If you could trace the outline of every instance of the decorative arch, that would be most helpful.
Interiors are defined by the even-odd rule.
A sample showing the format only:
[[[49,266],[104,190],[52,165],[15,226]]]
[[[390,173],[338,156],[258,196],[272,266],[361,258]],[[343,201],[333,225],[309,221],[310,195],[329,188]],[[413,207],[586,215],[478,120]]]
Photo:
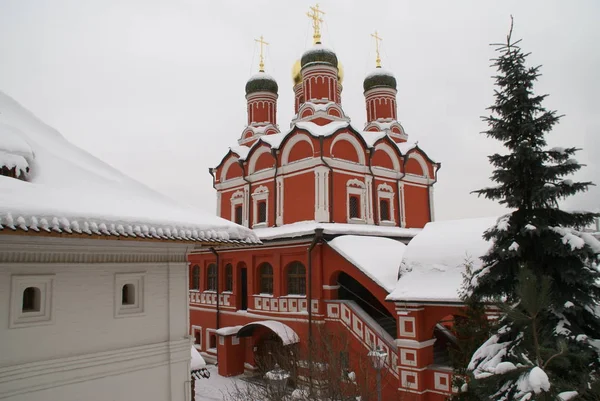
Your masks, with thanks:
[[[230,168],[235,165],[236,166],[240,169],[240,177],[242,173],[241,169],[238,164],[239,159],[237,157],[231,156],[223,165],[221,172],[221,174],[220,181],[223,182],[229,179],[236,178],[237,178],[237,176],[233,177],[228,177]]]
[[[329,151],[331,156],[333,153],[333,149],[336,144],[340,141],[346,141],[350,143],[353,147],[357,155],[358,161],[361,165],[365,165],[365,160],[364,149],[362,145],[357,138],[352,135],[348,133],[342,133],[338,134],[332,142]]]
[[[424,157],[420,154],[415,152],[409,154],[406,164],[406,169],[407,173],[419,175],[424,177],[429,178],[429,170],[427,162]],[[421,169],[421,175],[409,170],[413,170],[412,166],[408,163],[412,160],[415,160],[419,165]]]
[[[255,172],[257,167],[257,164],[259,165],[259,170],[261,170],[264,168],[260,168],[262,163],[257,163],[262,156],[267,157],[262,155],[268,154],[271,159],[273,159],[273,166],[275,162],[274,160],[270,154],[270,148],[267,146],[261,146],[254,152],[253,153],[249,161],[248,168],[248,173],[251,174]],[[270,167],[266,167],[268,168],[272,167],[271,165]]]
[[[308,142],[313,153],[305,158],[312,157],[314,154],[314,148],[311,138],[306,134],[295,134],[285,145],[285,147],[282,153],[282,164],[285,165],[289,163],[289,157],[291,152],[295,145],[301,142]],[[300,160],[302,159],[297,159]]]
[[[396,171],[400,171],[400,161],[397,154],[392,148],[389,144],[383,143],[379,144],[375,146],[375,150],[374,159],[377,154],[378,151],[384,152],[390,159],[392,163],[393,169]]]

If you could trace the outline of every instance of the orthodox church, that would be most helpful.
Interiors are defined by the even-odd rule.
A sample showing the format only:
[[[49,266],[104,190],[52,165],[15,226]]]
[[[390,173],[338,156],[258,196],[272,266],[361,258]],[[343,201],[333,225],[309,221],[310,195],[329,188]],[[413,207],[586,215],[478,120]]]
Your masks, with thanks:
[[[255,231],[263,244],[195,251],[188,256],[190,272],[190,328],[197,350],[209,361],[218,362],[219,375],[229,376],[252,372],[263,374],[277,363],[293,371],[298,380],[315,377],[315,364],[336,365],[342,381],[349,377],[357,381],[372,381],[376,371],[365,358],[374,348],[387,354],[382,373],[384,399],[442,400],[452,391],[446,349],[452,337],[443,318],[454,313],[460,301],[455,294],[438,304],[425,276],[414,278],[412,295],[397,289],[400,264],[408,243],[434,218],[433,189],[441,165],[430,158],[405,131],[397,118],[397,81],[393,73],[381,67],[377,33],[377,66],[363,81],[367,120],[365,127],[356,127],[343,110],[341,69],[337,54],[322,43],[320,34],[321,10],[311,7],[315,41],[294,66],[295,115],[286,131],[277,125],[278,82],[264,71],[261,39],[260,71],[248,80],[245,89],[247,104],[247,125],[216,167],[210,169],[217,195],[217,215]],[[330,340],[340,347],[335,361],[322,359],[322,344]],[[295,349],[281,357],[279,348]],[[452,273],[442,279],[457,279]]]

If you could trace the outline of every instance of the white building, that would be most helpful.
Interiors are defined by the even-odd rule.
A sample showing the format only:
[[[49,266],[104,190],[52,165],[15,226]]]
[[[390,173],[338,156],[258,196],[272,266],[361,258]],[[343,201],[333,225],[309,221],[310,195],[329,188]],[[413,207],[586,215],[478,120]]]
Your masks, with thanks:
[[[188,284],[186,255],[191,249],[235,242],[257,242],[252,232],[227,221],[181,206],[124,175],[65,140],[59,133],[47,126],[9,97],[0,92],[0,399],[13,401],[190,400],[190,340],[188,334]]]

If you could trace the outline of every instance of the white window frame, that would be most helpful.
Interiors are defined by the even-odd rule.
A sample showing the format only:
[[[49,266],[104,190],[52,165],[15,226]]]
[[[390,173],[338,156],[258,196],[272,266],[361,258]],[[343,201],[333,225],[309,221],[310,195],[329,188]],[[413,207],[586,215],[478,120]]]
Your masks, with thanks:
[[[367,213],[366,202],[366,187],[365,183],[357,179],[350,179],[347,183],[346,205],[347,213],[347,222],[355,224],[366,224]],[[360,218],[350,218],[350,196],[358,196],[359,200],[360,212]]]
[[[202,332],[202,326],[191,325],[191,332],[193,345],[197,350],[201,350],[202,348],[203,333]],[[196,333],[200,333],[200,343],[196,343]]]
[[[241,205],[242,209],[242,220],[241,225],[244,225],[246,212],[245,207],[244,196],[244,192],[241,190],[237,190],[232,194],[230,199],[231,205],[231,221],[237,224],[235,217],[235,212],[236,206]]]
[[[144,285],[146,272],[136,272],[134,273],[115,273],[114,300],[115,309],[114,314],[115,318],[120,318],[144,315],[145,297]],[[122,304],[122,287],[127,284],[132,284],[134,287],[134,299],[132,304]]]
[[[52,324],[54,320],[53,305],[54,273],[47,275],[15,275],[11,276],[11,290],[9,320],[9,328],[14,328],[27,327],[39,325]],[[39,311],[24,312],[22,308],[24,290],[29,287],[34,287],[39,289],[40,293],[40,307]]]
[[[267,187],[261,185],[252,193],[253,209],[253,228],[268,227],[269,225],[269,191]],[[266,218],[265,222],[258,222],[258,216],[259,218],[258,209],[258,204],[261,200],[266,202]]]
[[[218,337],[219,337],[216,332],[216,329],[206,329],[206,351],[209,352],[217,354],[218,341]],[[211,349],[210,343],[211,335],[215,335],[215,347]]]
[[[386,226],[396,226],[395,213],[394,201],[395,195],[393,189],[390,185],[386,183],[378,184],[377,191],[377,195],[378,217],[379,225]],[[389,212],[390,220],[381,220],[381,199],[388,200],[389,208]]]

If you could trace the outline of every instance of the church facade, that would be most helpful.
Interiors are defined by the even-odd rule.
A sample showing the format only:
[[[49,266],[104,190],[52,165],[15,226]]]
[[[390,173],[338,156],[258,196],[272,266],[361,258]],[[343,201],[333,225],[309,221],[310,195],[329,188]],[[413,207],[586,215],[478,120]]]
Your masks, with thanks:
[[[409,313],[401,300],[385,301],[396,285],[402,255],[407,244],[434,217],[433,190],[440,164],[432,160],[407,134],[397,117],[397,81],[392,73],[382,68],[378,57],[376,69],[363,82],[367,121],[362,129],[352,125],[342,106],[342,83],[337,55],[321,43],[317,21],[315,25],[315,45],[304,53],[294,68],[295,115],[288,130],[282,132],[277,123],[278,83],[261,68],[246,84],[248,124],[217,166],[210,170],[217,196],[217,215],[254,230],[263,244],[192,252],[189,256],[190,330],[197,348],[207,360],[218,361],[219,374],[229,376],[252,372],[263,374],[277,362],[303,381],[315,376],[315,363],[324,362],[341,372],[342,382],[349,377],[370,387],[376,375],[366,356],[376,347],[388,353],[382,373],[384,399],[443,400],[451,391],[451,373],[447,361],[434,361],[434,328],[415,318],[424,308],[412,303]],[[334,344],[336,358],[323,361],[323,348],[327,342]],[[297,347],[283,358],[275,356],[277,347]],[[435,319],[447,315],[444,305]]]

